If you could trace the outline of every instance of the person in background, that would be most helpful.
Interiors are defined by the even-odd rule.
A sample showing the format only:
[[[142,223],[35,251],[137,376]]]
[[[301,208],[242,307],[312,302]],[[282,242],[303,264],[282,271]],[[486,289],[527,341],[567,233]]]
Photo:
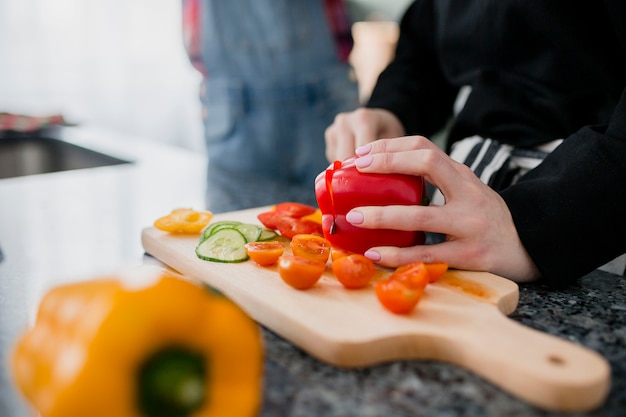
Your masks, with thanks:
[[[352,46],[351,25],[343,0],[183,0],[183,24],[186,49],[193,65],[203,76],[201,95],[208,161],[207,208],[216,213],[291,201],[315,205],[314,179],[328,164],[325,157],[324,132],[337,113],[351,109],[358,105],[357,83],[351,79],[348,58]]]
[[[357,153],[357,165],[364,172],[404,173],[424,176],[435,189],[431,206],[355,208],[347,219],[359,227],[421,230],[445,236],[432,244],[405,248],[372,248],[365,255],[382,265],[395,266],[415,261],[444,261],[454,268],[489,271],[520,282],[541,279],[554,287],[565,286],[592,270],[609,265],[613,273],[624,274],[626,238],[626,4],[623,0],[561,2],[557,0],[489,0],[457,2],[419,0],[412,2],[402,20],[395,57],[381,74],[366,106],[352,112],[340,114],[326,132],[328,160],[339,160]],[[446,125],[450,126],[444,150],[426,139]]]

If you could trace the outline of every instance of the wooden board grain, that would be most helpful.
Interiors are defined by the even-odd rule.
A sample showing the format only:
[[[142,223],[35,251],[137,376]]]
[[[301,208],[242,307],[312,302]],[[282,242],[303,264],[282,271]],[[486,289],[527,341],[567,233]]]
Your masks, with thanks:
[[[594,352],[559,338],[528,328],[506,317],[515,310],[518,300],[518,285],[511,281],[485,272],[451,270],[438,282],[428,286],[422,299],[412,314],[401,316],[390,313],[379,304],[372,287],[358,290],[346,290],[334,277],[330,268],[313,288],[303,291],[294,290],[282,281],[275,267],[260,267],[251,261],[235,264],[209,262],[198,259],[194,251],[199,237],[171,235],[153,228],[145,228],[142,233],[142,242],[146,252],[184,275],[217,288],[239,305],[254,319],[322,361],[340,367],[361,367],[394,360],[427,359],[449,362],[473,371],[516,396],[545,409],[578,412],[594,409],[604,401],[610,386],[610,369],[607,362]],[[230,220],[259,224],[255,215],[270,208],[263,207],[216,215],[213,221]],[[390,272],[380,268],[376,280]]]

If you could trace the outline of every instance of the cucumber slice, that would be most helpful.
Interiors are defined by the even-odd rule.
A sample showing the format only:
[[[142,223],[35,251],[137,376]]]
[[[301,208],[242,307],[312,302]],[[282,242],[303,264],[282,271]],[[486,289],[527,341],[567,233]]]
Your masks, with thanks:
[[[261,234],[260,235],[258,239],[258,241],[268,241],[273,240],[278,236],[277,232],[271,229],[267,228],[262,228]]]
[[[231,228],[242,223],[238,221],[227,220],[218,221],[213,223],[209,225],[203,230],[202,235],[200,241],[204,240],[218,230],[226,227]]]
[[[262,231],[262,227],[252,224],[243,223],[233,226],[233,227],[242,233],[246,238],[247,242],[254,242],[258,240],[261,235]]]
[[[216,231],[198,244],[195,250],[196,254],[200,259],[217,262],[233,263],[246,261],[249,257],[245,249],[245,245],[247,241],[244,235],[239,230],[232,228],[223,228]]]

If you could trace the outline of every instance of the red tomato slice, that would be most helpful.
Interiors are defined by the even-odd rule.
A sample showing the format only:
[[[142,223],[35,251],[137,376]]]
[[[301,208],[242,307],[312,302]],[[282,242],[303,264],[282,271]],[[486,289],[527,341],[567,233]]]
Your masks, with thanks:
[[[297,234],[292,237],[290,244],[293,255],[315,260],[326,263],[329,257],[331,248],[330,242],[322,236],[315,234]]]
[[[429,274],[423,262],[417,262],[398,267],[390,276],[389,279],[398,280],[411,289],[424,289],[429,282]]]
[[[284,246],[281,242],[273,241],[262,242],[256,241],[258,242],[250,242],[245,245],[246,252],[253,261],[262,266],[269,266],[275,264],[284,251]]]
[[[317,233],[321,234],[321,225],[312,221],[290,217],[287,216],[280,219],[276,228],[281,234],[281,235],[290,239],[299,234],[313,234]]]
[[[313,287],[321,277],[325,270],[326,265],[322,262],[296,256],[288,255],[284,255],[278,258],[278,271],[282,279],[289,285],[299,290],[303,290]]]
[[[448,264],[443,262],[434,262],[432,263],[425,263],[424,266],[428,273],[430,283],[436,282],[441,276],[443,276],[448,269]]]
[[[420,288],[412,289],[408,287],[400,281],[393,279],[386,279],[377,282],[375,288],[376,295],[381,304],[388,310],[396,314],[408,314],[413,310],[422,296],[424,290]]]
[[[318,209],[312,206],[300,203],[294,202],[284,202],[278,204],[274,206],[274,211],[279,212],[288,216],[298,218],[308,215],[312,214]]]
[[[339,281],[345,288],[352,289],[362,288],[368,285],[372,278],[374,277],[376,270],[374,263],[369,259],[362,255],[358,254],[351,254],[337,259],[332,262],[332,268],[333,272]]]

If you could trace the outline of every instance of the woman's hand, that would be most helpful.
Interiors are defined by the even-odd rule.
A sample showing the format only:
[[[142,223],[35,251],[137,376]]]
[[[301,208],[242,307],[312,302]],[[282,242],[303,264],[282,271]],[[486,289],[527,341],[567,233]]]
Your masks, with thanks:
[[[337,115],[332,125],[327,128],[325,132],[326,150],[326,156],[329,162],[333,162],[336,160],[341,160],[354,155],[355,149],[383,137],[396,137],[403,136],[405,132],[404,128],[397,117],[392,113],[383,109],[377,109],[361,108],[352,112],[346,113],[341,113]]]
[[[403,230],[416,230],[446,234],[445,242],[430,245],[419,245],[407,248],[377,247],[366,252],[366,256],[381,265],[391,267],[418,261],[429,262],[440,261],[448,263],[451,268],[487,271],[519,282],[530,281],[539,278],[539,272],[520,241],[510,212],[501,196],[486,185],[466,166],[453,160],[427,138],[420,136],[413,136],[391,139],[382,139],[358,148],[356,164],[360,171],[365,172],[410,174],[423,176],[428,182],[440,189],[445,199],[445,204],[441,206],[407,206],[357,207],[348,214],[347,220],[356,226],[367,228],[387,228]]]

